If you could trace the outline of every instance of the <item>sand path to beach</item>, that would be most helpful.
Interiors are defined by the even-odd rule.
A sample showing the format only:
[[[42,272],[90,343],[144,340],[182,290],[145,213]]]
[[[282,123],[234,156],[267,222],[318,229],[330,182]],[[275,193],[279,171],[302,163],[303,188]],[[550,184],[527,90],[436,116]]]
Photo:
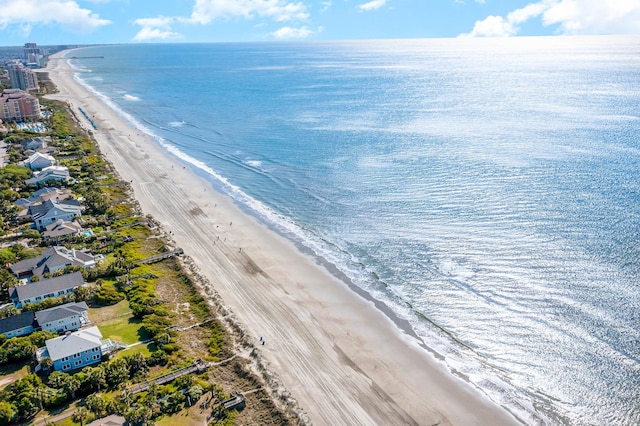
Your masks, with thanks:
[[[245,214],[227,197],[216,192],[212,185],[129,124],[73,78],[74,71],[65,61],[53,58],[47,70],[60,92],[50,97],[69,103],[83,125],[89,130],[89,123],[77,111],[81,106],[99,127],[94,134],[102,152],[115,166],[122,179],[131,181],[136,197],[145,213],[153,215],[193,261],[256,341],[262,336],[267,344],[258,347],[270,367],[315,425],[505,425],[518,423],[511,414],[486,399],[481,393],[447,371],[445,366],[417,344],[416,340],[400,332],[397,326],[371,303],[359,296],[288,241]]]

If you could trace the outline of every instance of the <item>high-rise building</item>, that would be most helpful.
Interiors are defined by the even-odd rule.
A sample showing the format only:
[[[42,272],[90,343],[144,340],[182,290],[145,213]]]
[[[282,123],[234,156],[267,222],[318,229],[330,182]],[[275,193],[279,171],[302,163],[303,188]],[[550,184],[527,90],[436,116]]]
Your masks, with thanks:
[[[9,78],[11,82],[11,87],[15,89],[26,90],[38,90],[39,87],[36,74],[30,69],[25,67],[19,63],[14,64],[9,64],[8,69]]]
[[[36,43],[25,43],[24,48],[24,60],[28,67],[40,67],[41,65],[42,54]]]
[[[19,89],[5,89],[0,96],[0,119],[4,121],[23,121],[29,119],[36,119],[40,118],[40,106],[37,97]]]

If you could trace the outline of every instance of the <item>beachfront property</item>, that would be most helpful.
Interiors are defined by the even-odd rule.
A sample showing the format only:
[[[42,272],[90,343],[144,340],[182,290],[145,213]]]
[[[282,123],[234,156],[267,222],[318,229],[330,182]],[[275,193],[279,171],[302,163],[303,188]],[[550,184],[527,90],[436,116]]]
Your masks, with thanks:
[[[23,162],[25,166],[32,170],[41,170],[48,167],[52,166],[56,164],[56,159],[51,155],[38,152],[33,153],[28,159]]]
[[[8,74],[12,89],[19,89],[24,91],[37,90],[39,89],[36,73],[31,69],[18,62],[8,65]]]
[[[10,265],[10,270],[20,279],[29,278],[35,275],[40,277],[45,273],[52,274],[59,270],[61,270],[68,266],[78,266],[86,269],[96,265],[95,256],[88,252],[82,250],[68,249],[63,246],[56,246],[46,249],[40,256],[22,260]]]
[[[35,312],[35,318],[39,327],[45,331],[56,332],[60,334],[69,331],[75,331],[88,324],[89,324],[88,309],[86,302],[73,302],[47,309]]]
[[[35,331],[36,326],[33,312],[23,312],[23,313],[5,318],[0,319],[0,334],[5,336],[6,338],[10,338],[28,335]]]
[[[20,89],[5,89],[0,96],[0,118],[4,121],[13,121],[20,122],[31,119],[38,119],[41,115],[39,102],[36,96],[34,96]]]
[[[103,353],[103,347],[108,347],[111,343],[110,339],[102,340],[102,335],[98,327],[94,326],[79,331],[68,333],[66,335],[56,338],[47,340],[44,347],[38,349],[36,353],[38,362],[47,357],[53,361],[53,370],[58,371],[66,371],[78,369],[101,361]]]
[[[39,172],[35,172],[33,177],[24,181],[28,185],[33,185],[37,187],[43,186],[48,182],[68,182],[70,179],[68,168],[63,166],[50,166],[43,169]]]
[[[42,234],[42,238],[49,242],[58,242],[70,238],[77,237],[83,235],[89,237],[93,235],[93,232],[89,229],[85,229],[77,221],[70,222],[61,220],[61,219],[47,226]]]
[[[39,149],[46,148],[52,139],[49,135],[44,137],[37,137],[28,139],[20,142],[20,144],[23,150],[34,150],[34,151]]]
[[[80,272],[73,273],[39,281],[24,285],[13,287],[8,290],[10,298],[15,307],[19,309],[28,303],[36,303],[48,298],[64,296],[73,292],[75,288],[86,285]]]
[[[38,204],[30,205],[27,209],[25,213],[21,213],[18,217],[20,219],[30,219],[34,221],[34,227],[39,231],[45,230],[47,226],[60,220],[67,221],[72,221],[76,218],[82,215],[83,207],[78,204],[76,200],[72,200],[56,201],[48,200]]]
[[[26,208],[30,206],[48,201],[59,202],[75,198],[71,190],[67,188],[57,188],[45,187],[35,191],[32,195],[27,198],[20,198],[14,202],[15,205]],[[29,213],[26,211],[25,215]]]

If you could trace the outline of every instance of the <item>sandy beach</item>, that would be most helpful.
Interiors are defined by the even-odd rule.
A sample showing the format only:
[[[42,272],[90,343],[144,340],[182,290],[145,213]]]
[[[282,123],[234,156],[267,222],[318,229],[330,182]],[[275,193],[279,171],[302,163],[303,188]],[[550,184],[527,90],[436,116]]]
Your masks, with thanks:
[[[449,372],[444,364],[419,345],[418,341],[400,330],[397,325],[371,302],[360,296],[288,241],[243,212],[226,196],[215,191],[211,183],[199,176],[118,115],[73,78],[74,70],[57,53],[49,62],[47,71],[60,92],[49,97],[69,103],[83,126],[91,130],[102,152],[114,166],[123,180],[131,181],[135,196],[144,212],[153,216],[192,260],[255,341],[269,367],[315,425],[504,425],[520,423],[511,413],[488,400],[481,392]],[[98,131],[77,111],[80,106],[95,121]],[[260,336],[267,342],[264,346],[258,344]]]

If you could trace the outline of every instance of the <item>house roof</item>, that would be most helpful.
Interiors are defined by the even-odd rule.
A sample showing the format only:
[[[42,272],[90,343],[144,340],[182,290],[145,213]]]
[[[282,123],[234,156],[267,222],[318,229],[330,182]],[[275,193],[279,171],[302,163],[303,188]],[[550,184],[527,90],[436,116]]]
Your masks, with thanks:
[[[42,253],[41,256],[22,260],[11,265],[10,268],[15,275],[20,275],[26,272],[30,272],[34,275],[41,275],[48,270],[51,270],[61,266],[74,265],[84,266],[86,263],[94,260],[94,256],[81,250],[69,249],[63,246],[55,246],[49,248]]]
[[[47,226],[46,226],[45,230],[42,235],[43,237],[54,238],[69,235],[75,234],[79,232],[84,228],[76,222],[72,222],[64,221],[61,219],[57,221]]]
[[[123,426],[127,423],[125,418],[121,416],[117,415],[111,415],[106,417],[96,420],[86,425],[87,426]]]
[[[63,203],[61,204],[80,205],[76,200],[68,200],[74,198],[73,194],[70,189],[66,188],[61,189],[59,188],[44,187],[36,191],[28,198],[20,198],[13,203],[20,206],[29,206],[36,205],[36,203],[49,201]]]
[[[36,212],[31,214],[31,217],[34,221],[45,217],[56,216],[59,214],[63,215],[70,214],[77,216],[81,215],[83,209],[76,203],[68,202],[55,202],[47,201],[43,203],[48,205],[44,208],[36,208],[39,206],[32,206],[30,207],[29,211],[34,211]],[[50,202],[52,207],[47,209]],[[75,200],[67,200],[70,201],[77,201]],[[31,207],[35,207],[32,210]]]
[[[85,301],[77,303],[73,302],[47,309],[36,312],[35,317],[39,325],[45,324],[54,321],[74,316],[85,312],[89,309]]]
[[[9,289],[10,296],[19,300],[22,301],[47,294],[78,287],[84,284],[84,280],[80,272],[76,272],[64,275],[12,288]]]
[[[50,357],[53,361],[97,347],[101,346],[102,335],[97,326],[95,326],[67,334],[67,335],[52,339],[46,341],[46,346]]]
[[[52,140],[53,139],[49,136],[45,136],[47,137],[37,137],[25,140],[19,143],[24,147],[35,146],[46,146],[47,142],[51,142]]]
[[[32,184],[41,182],[49,180],[67,180],[69,177],[69,173],[67,168],[63,166],[50,166],[43,169],[38,174],[34,173],[34,177],[33,177],[24,181],[27,184]]]
[[[4,334],[8,332],[26,327],[34,323],[34,312],[23,312],[23,313],[5,318],[0,320],[0,334]]]
[[[55,159],[54,157],[48,154],[40,153],[41,152],[36,152],[30,156],[25,162],[26,165],[30,166],[34,163],[39,160],[45,160],[51,164],[54,164],[56,160]]]

